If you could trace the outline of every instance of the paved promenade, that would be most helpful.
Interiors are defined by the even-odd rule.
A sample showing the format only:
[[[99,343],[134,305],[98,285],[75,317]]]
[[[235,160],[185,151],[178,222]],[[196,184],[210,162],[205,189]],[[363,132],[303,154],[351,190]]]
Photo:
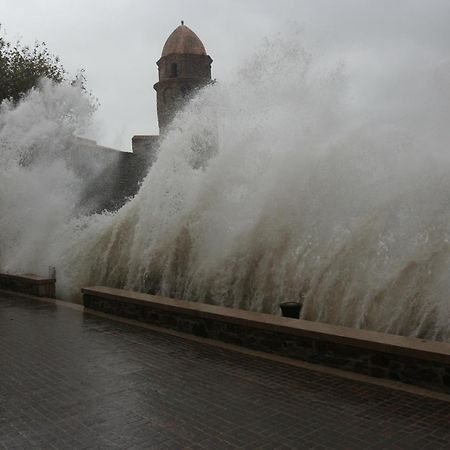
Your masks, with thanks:
[[[361,382],[348,380],[225,350],[87,314],[69,308],[14,296],[0,292],[0,449],[71,449],[299,449],[450,449],[450,403]]]

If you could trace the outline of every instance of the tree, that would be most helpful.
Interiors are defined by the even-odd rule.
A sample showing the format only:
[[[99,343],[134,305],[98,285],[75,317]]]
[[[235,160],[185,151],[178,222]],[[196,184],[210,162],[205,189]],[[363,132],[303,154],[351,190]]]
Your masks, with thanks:
[[[0,36],[0,103],[6,99],[16,102],[27,92],[32,88],[36,86],[41,78],[45,77],[50,79],[57,83],[66,80],[67,73],[60,62],[59,57],[50,53],[46,46],[45,42],[36,42],[32,47],[22,45],[19,40],[14,44],[9,43],[4,36]],[[81,81],[84,82],[84,74]]]

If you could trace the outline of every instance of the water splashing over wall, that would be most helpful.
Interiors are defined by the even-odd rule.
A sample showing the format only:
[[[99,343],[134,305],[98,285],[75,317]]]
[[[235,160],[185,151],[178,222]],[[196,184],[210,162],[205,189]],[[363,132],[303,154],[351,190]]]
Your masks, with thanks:
[[[306,53],[291,37],[269,41],[232,83],[217,83],[203,90],[177,117],[161,145],[159,157],[135,197],[115,214],[63,219],[54,229],[48,250],[40,248],[41,263],[58,267],[60,294],[72,298],[82,285],[103,284],[198,301],[276,313],[279,301],[305,298],[303,317],[307,319],[445,340],[449,338],[450,211],[449,106],[450,94],[445,65],[406,82],[388,105],[370,105],[357,112],[347,94],[347,79],[342,66],[330,67]],[[16,241],[20,258],[14,258],[2,242],[1,267],[37,268],[24,231]],[[11,224],[2,222],[2,240]],[[49,236],[39,235],[35,239],[48,241]],[[9,212],[16,206],[6,203]]]

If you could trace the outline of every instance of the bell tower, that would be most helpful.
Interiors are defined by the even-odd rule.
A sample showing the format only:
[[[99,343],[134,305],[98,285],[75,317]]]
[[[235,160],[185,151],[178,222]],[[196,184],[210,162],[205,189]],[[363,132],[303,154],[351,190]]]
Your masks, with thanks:
[[[177,111],[189,97],[193,91],[205,85],[211,81],[211,67],[212,59],[206,52],[205,47],[196,34],[182,22],[171,34],[164,45],[161,57],[157,62],[159,73],[159,81],[153,86],[157,93],[157,111],[160,134],[164,134],[165,129],[169,124]]]

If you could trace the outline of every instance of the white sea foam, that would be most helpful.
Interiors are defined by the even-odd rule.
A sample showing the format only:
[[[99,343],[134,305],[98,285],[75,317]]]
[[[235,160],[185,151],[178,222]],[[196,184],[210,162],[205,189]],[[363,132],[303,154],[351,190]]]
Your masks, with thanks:
[[[203,90],[177,117],[160,147],[159,156],[135,197],[116,213],[77,218],[72,206],[81,182],[59,158],[51,164],[24,167],[9,160],[28,146],[61,145],[73,128],[44,126],[41,112],[32,111],[39,99],[51,109],[56,87],[34,94],[15,109],[1,111],[0,123],[2,158],[0,165],[0,270],[43,271],[50,265],[57,267],[59,295],[72,299],[83,285],[103,284],[216,304],[276,313],[280,301],[304,298],[303,318],[442,340],[449,340],[450,236],[449,78],[447,64],[438,65],[413,77],[398,75],[404,82],[400,90],[393,92],[389,101],[355,108],[346,92],[351,79],[340,65],[334,68],[306,53],[291,36],[270,41],[241,71],[234,82],[215,84]],[[31,130],[35,122],[37,132],[22,140],[23,129]]]

